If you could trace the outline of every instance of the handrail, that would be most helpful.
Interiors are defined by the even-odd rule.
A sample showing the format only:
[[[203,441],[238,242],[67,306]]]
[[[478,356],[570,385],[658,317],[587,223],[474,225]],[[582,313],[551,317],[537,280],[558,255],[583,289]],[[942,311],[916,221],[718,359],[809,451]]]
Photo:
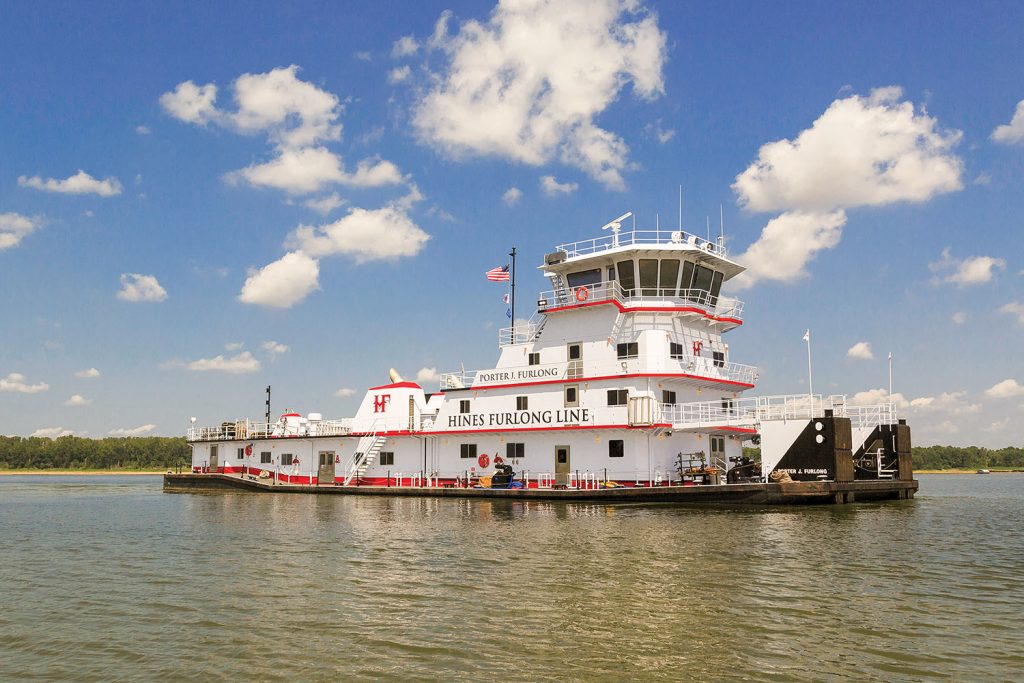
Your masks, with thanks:
[[[725,246],[718,243],[681,230],[662,230],[636,230],[607,234],[599,237],[558,245],[555,249],[566,254],[568,258],[586,255],[620,247],[644,245],[671,245],[695,248],[724,258],[728,255]]]
[[[891,402],[874,405],[860,406],[847,405],[845,396],[830,396],[824,399],[819,395],[798,394],[754,397],[676,404],[659,404],[660,421],[672,423],[676,428],[691,428],[715,426],[755,426],[760,422],[793,419],[809,419],[823,416],[826,410],[831,410],[834,416],[850,418],[852,428],[865,428],[883,424],[894,424],[896,420],[895,405]]]
[[[626,308],[647,304],[664,304],[687,307],[697,307],[714,317],[742,320],[744,304],[741,300],[727,296],[712,296],[709,291],[702,289],[686,288],[634,287],[626,290],[618,280],[607,280],[572,289],[568,288],[541,291],[538,295],[538,311],[543,312],[551,309],[581,305],[598,302],[614,301]]]

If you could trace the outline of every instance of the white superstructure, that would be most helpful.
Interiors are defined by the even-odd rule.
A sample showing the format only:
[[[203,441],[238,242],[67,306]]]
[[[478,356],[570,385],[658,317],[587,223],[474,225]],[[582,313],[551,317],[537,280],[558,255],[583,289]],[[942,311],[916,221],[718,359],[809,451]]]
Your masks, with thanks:
[[[615,222],[609,235],[560,246],[545,256],[542,271],[552,284],[536,299],[536,313],[528,323],[499,331],[500,356],[494,368],[441,374],[439,392],[431,394],[392,373],[392,382],[368,389],[355,416],[335,421],[289,411],[274,423],[239,420],[189,430],[194,471],[246,474],[291,483],[331,485],[428,486],[465,485],[493,472],[495,463],[511,464],[518,480],[530,487],[597,487],[611,481],[624,485],[652,485],[689,479],[693,470],[724,474],[741,454],[742,442],[758,435],[766,421],[808,420],[828,409],[870,432],[875,425],[895,422],[891,405],[853,409],[840,397],[791,396],[743,398],[757,382],[758,368],[735,362],[723,334],[743,324],[743,302],[721,295],[721,285],[744,270],[728,257],[722,240],[711,241],[680,231],[621,231]]]

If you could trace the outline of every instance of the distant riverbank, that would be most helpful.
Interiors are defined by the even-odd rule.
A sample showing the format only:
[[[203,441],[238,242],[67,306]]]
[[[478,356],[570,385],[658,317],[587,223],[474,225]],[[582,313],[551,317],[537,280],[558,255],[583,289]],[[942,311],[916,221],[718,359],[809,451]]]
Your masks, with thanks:
[[[41,476],[107,476],[116,475],[120,476],[127,475],[161,475],[167,470],[139,470],[83,469],[0,469],[0,476],[22,476],[26,475]]]

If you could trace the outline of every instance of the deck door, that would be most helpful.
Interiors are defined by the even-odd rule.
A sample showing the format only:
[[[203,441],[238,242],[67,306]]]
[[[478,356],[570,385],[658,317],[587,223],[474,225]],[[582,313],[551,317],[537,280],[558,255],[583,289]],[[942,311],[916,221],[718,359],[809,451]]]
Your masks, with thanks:
[[[333,484],[335,481],[335,453],[332,451],[321,451],[319,454],[318,475],[317,473],[318,483],[329,483]]]
[[[564,446],[555,446],[555,485],[567,486],[569,482],[569,476],[571,464],[570,461],[570,447]]]

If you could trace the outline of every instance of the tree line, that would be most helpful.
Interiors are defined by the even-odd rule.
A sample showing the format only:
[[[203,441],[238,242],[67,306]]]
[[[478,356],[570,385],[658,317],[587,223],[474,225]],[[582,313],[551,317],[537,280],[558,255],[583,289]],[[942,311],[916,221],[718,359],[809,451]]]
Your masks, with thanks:
[[[1024,448],[1016,447],[1008,447],[993,449],[975,446],[958,447],[937,445],[924,447],[912,447],[912,460],[914,469],[929,470],[939,470],[963,468],[967,469],[1008,468],[1024,468]],[[744,447],[743,451],[745,456],[755,461],[760,459],[760,449]]]
[[[93,439],[71,436],[55,438],[0,436],[0,469],[122,469],[127,470],[168,469],[179,465],[189,467],[191,460],[191,450],[183,437],[124,437]]]

